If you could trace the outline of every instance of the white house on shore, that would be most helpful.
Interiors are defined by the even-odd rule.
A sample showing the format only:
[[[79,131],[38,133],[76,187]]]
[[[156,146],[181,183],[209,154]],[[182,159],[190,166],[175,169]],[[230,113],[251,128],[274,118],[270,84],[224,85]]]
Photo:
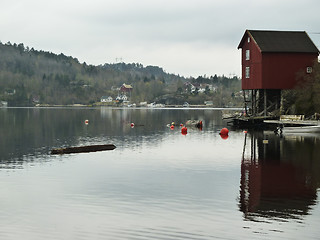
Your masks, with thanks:
[[[112,102],[113,100],[114,99],[110,96],[106,97],[108,96],[102,96],[100,100],[100,102]]]
[[[118,95],[116,98],[117,101],[125,101],[123,102],[128,101],[128,97],[125,95]]]

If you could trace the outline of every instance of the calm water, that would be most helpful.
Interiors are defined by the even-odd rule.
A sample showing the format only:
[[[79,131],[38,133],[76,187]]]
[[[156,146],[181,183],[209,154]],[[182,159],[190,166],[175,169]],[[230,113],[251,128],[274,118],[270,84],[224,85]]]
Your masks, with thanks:
[[[320,210],[318,197],[320,182],[320,136],[276,136],[271,132],[253,132],[231,131],[228,139],[223,139],[218,135],[220,128],[227,126],[221,120],[221,112],[217,110],[156,109],[14,109],[0,109],[0,239],[30,240],[59,239],[230,239],[320,239]],[[53,147],[114,143],[118,147],[112,151],[55,156],[49,154]],[[173,121],[179,123],[190,119],[201,119],[204,123],[203,130],[188,128],[188,135],[182,135],[178,126],[172,130],[166,126]],[[129,127],[131,122],[137,125],[133,128]],[[87,118],[90,124],[83,124]]]

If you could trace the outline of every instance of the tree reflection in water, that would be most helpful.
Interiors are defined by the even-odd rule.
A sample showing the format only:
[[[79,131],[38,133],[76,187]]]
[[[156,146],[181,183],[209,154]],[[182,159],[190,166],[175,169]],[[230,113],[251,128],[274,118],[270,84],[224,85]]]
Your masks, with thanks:
[[[317,198],[317,190],[320,184],[319,174],[320,166],[319,162],[320,150],[320,136],[287,136],[281,137],[273,134],[273,132],[254,132],[245,135],[244,146],[241,167],[240,194],[239,207],[244,214],[245,219],[255,221],[263,221],[270,219],[281,221],[286,221],[289,219],[301,219],[308,214],[312,206],[316,204]]]

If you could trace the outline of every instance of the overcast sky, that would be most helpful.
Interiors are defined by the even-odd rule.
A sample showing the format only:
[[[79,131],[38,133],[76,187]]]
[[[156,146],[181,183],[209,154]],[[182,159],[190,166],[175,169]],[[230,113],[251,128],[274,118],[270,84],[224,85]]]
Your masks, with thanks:
[[[306,31],[320,50],[320,0],[314,0],[178,0],[92,0],[88,1],[76,0],[0,0],[0,42],[22,43],[37,50],[43,50],[78,58],[80,62],[97,65],[107,63],[113,63],[121,60],[126,63],[141,63],[145,66],[150,65],[159,66],[169,73],[179,74],[185,77],[216,74],[229,76],[234,74],[240,76],[240,51],[237,47],[246,29],[281,30],[293,30]]]

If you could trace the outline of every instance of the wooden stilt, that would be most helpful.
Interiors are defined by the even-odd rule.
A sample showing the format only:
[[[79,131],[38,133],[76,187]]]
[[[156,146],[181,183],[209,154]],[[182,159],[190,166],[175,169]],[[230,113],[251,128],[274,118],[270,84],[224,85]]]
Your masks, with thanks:
[[[251,90],[251,103],[252,115],[255,116],[254,100],[254,90]]]
[[[245,90],[243,90],[243,94],[245,107],[245,114],[248,115],[247,106],[247,102],[245,92]]]
[[[267,114],[267,91],[268,90],[264,89],[264,115],[266,118]]]

